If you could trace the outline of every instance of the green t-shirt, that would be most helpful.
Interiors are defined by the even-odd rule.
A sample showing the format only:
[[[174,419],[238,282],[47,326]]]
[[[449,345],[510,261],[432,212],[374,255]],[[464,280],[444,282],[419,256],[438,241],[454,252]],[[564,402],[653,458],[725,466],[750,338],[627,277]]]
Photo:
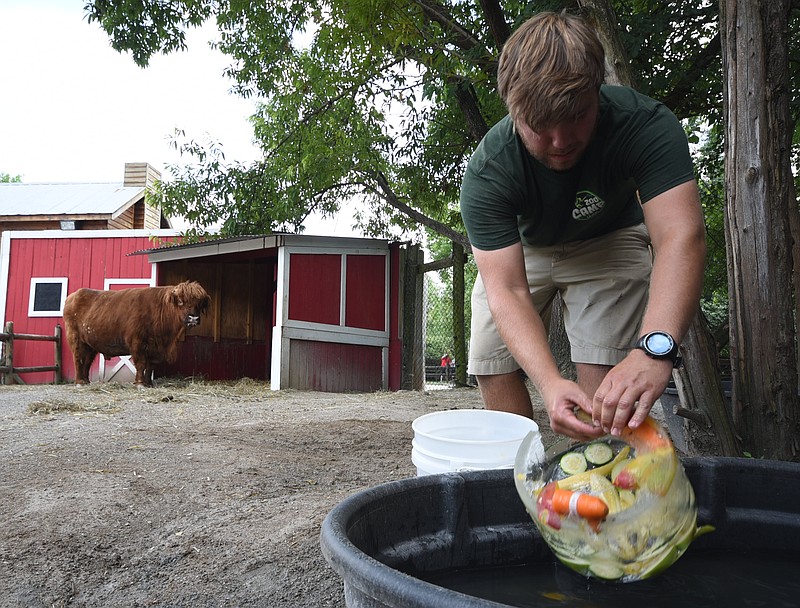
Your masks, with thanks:
[[[469,161],[462,184],[460,202],[462,215],[471,243],[480,250],[500,249],[518,242],[532,246],[546,246],[595,237],[643,222],[641,203],[695,177],[685,134],[677,118],[662,104],[625,87],[603,85],[601,89],[596,133],[577,166],[567,171],[557,172],[547,168],[527,152],[508,115],[496,124],[483,139]]]

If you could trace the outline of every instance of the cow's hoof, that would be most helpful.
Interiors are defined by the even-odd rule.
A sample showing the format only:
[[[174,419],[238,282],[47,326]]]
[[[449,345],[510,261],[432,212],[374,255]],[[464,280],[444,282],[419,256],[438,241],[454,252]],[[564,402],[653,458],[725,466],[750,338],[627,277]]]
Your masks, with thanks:
[[[76,383],[75,386],[79,389],[87,388],[90,385],[87,383]]]

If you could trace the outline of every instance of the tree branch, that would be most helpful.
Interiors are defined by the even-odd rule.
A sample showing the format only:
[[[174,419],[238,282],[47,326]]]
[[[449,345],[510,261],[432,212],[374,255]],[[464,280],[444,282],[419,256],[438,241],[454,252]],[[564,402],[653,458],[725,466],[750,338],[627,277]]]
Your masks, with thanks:
[[[497,49],[502,49],[505,43],[511,34],[511,29],[506,20],[500,3],[495,0],[480,0],[480,4],[484,14],[488,27],[494,41]]]
[[[448,83],[463,115],[470,134],[475,142],[481,141],[488,131],[489,127],[486,122],[481,112],[477,98],[471,82],[465,78],[460,76],[452,76],[448,78]]]
[[[390,68],[401,63],[406,59],[402,58],[395,58],[388,62],[380,66],[371,74],[366,78],[362,79],[339,91],[339,93],[326,99],[322,104],[305,115],[301,118],[293,129],[287,130],[284,136],[273,148],[277,149],[294,137],[301,126],[312,122],[319,116],[325,113],[339,101],[349,96],[352,97],[368,82],[379,74],[384,73]],[[265,157],[269,158],[272,155],[265,151]]]
[[[702,53],[698,56],[689,69],[681,72],[681,77],[669,93],[662,98],[662,102],[676,114],[680,114],[680,108],[692,97],[691,93],[694,89],[700,77],[708,67],[721,53],[721,39],[719,33],[704,47]]]
[[[383,172],[375,170],[371,175],[378,187],[379,191],[373,191],[379,196],[386,201],[389,205],[410,217],[419,223],[444,236],[449,239],[462,245],[467,251],[471,251],[471,246],[467,236],[434,219],[427,216],[402,201],[393,190]]]
[[[443,30],[453,37],[453,43],[463,50],[470,51],[477,47],[484,48],[480,41],[470,32],[457,23],[444,6],[433,0],[417,0],[417,4],[421,7],[424,13],[433,21],[442,26]]]

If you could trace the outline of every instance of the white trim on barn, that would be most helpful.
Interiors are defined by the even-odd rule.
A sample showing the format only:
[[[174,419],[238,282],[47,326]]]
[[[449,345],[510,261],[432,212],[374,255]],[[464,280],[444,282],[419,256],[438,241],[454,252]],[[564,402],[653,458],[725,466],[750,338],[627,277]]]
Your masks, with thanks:
[[[290,338],[284,339],[285,324],[281,321],[287,317],[288,301],[288,263],[285,249],[281,247],[277,251],[278,255],[277,268],[278,268],[276,285],[277,293],[280,297],[276,298],[276,309],[275,313],[276,323],[273,329],[272,340],[272,353],[270,379],[270,389],[275,390],[281,390],[282,383],[288,384],[288,377],[284,379],[281,373],[281,362],[288,360],[290,344]]]
[[[30,289],[28,305],[28,317],[55,317],[59,318],[63,316],[63,309],[67,294],[68,284],[68,277],[32,277],[30,283]],[[38,310],[35,305],[39,285],[52,285],[57,283],[60,287],[58,308]]]
[[[112,285],[140,285],[150,287],[156,286],[155,279],[155,269],[154,266],[150,278],[146,279],[132,278],[106,278],[104,281],[104,290],[109,290]]]
[[[326,239],[326,246],[312,245],[287,245],[278,249],[278,263],[277,292],[282,296],[277,299],[276,314],[276,324],[273,331],[271,373],[271,390],[278,390],[289,385],[290,369],[285,363],[289,360],[292,340],[316,341],[381,347],[382,364],[381,379],[382,389],[387,391],[389,384],[389,375],[390,303],[388,295],[384,296],[384,331],[346,327],[346,294],[347,260],[350,255],[383,255],[385,262],[385,273],[384,294],[389,294],[390,256],[385,244],[371,246],[364,242],[346,244],[340,241],[357,239]],[[333,251],[341,255],[340,278],[339,327],[327,324],[288,319],[288,303],[290,288],[290,262],[292,254],[329,254]]]

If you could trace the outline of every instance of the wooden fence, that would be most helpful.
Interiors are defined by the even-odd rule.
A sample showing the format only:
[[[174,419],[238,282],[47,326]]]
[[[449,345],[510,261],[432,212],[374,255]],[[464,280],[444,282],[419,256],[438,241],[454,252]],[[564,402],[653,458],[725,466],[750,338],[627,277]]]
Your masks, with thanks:
[[[56,325],[54,335],[15,334],[13,330],[13,322],[9,321],[5,326],[4,332],[0,334],[0,341],[3,345],[3,355],[0,359],[0,376],[2,376],[2,384],[25,384],[18,374],[33,372],[54,372],[54,383],[60,383],[62,378],[62,362],[61,339],[62,330],[60,325]],[[54,341],[54,353],[55,363],[51,366],[41,366],[15,367],[13,363],[14,353],[14,345],[16,340],[45,341]]]

